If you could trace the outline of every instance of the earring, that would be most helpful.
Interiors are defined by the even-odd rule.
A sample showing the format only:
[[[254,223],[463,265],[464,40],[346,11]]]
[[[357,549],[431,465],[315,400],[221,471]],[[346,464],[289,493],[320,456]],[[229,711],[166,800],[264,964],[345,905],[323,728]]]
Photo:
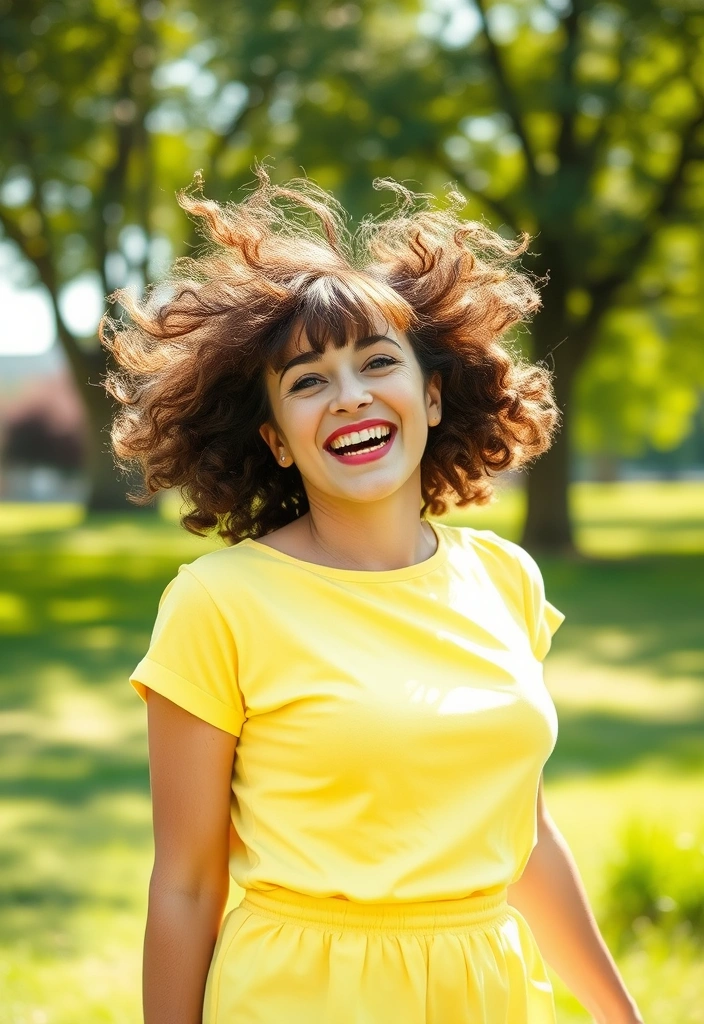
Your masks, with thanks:
[[[285,453],[282,453],[281,457],[281,461],[285,461],[286,457]]]

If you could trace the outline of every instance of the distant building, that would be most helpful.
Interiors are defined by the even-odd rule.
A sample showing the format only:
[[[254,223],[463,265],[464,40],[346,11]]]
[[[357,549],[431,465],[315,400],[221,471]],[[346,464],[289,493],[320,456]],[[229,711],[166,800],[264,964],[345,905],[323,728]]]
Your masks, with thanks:
[[[82,403],[67,367],[61,358],[21,357],[0,357],[0,500],[18,501],[67,500],[82,500],[85,490],[83,475],[85,460],[87,423]]]

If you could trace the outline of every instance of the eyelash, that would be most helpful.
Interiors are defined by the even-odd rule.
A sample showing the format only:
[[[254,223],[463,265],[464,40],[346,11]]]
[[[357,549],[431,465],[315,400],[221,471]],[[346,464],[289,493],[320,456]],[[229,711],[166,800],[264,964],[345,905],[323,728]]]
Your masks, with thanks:
[[[307,381],[314,381],[318,378],[309,375],[298,380],[290,390],[291,392],[301,390],[307,389],[301,386]],[[385,365],[393,365],[398,361],[388,356],[376,356],[367,364],[367,368],[371,368],[372,364],[380,360],[385,360]]]

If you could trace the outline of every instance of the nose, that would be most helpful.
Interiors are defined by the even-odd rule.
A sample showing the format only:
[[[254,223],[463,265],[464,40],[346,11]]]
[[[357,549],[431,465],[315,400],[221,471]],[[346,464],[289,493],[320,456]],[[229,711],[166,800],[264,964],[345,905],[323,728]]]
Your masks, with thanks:
[[[340,373],[338,391],[331,400],[329,408],[332,413],[348,412],[371,405],[373,399],[363,378],[353,372]]]

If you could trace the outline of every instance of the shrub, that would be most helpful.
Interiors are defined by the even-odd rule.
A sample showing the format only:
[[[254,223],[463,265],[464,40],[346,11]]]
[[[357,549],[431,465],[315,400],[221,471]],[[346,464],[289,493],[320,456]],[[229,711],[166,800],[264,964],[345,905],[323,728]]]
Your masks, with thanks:
[[[689,933],[704,941],[704,836],[688,832],[673,834],[660,826],[633,821],[626,826],[621,839],[619,851],[606,866],[602,922],[617,944],[623,947],[630,944],[644,928],[653,925],[667,932],[675,931]]]

